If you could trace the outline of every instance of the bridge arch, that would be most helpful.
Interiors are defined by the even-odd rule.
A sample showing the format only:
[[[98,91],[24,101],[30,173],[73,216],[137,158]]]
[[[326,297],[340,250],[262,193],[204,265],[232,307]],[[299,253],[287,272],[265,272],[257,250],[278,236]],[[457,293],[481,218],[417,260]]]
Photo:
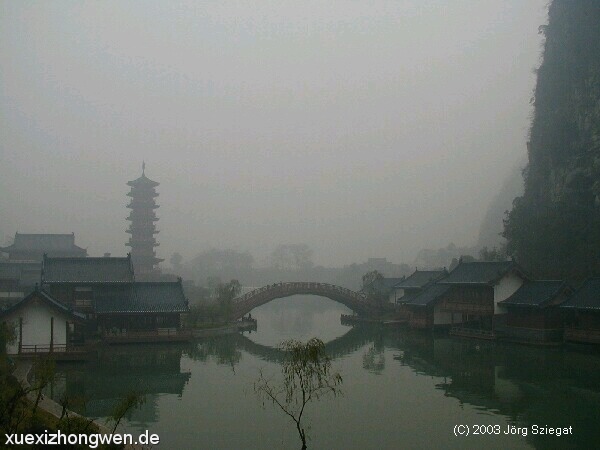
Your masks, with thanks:
[[[250,311],[275,299],[296,295],[315,295],[325,297],[344,305],[360,315],[364,315],[369,313],[373,306],[365,294],[332,284],[313,282],[283,282],[261,287],[247,293],[233,300],[232,315],[232,319],[238,319],[249,313]]]

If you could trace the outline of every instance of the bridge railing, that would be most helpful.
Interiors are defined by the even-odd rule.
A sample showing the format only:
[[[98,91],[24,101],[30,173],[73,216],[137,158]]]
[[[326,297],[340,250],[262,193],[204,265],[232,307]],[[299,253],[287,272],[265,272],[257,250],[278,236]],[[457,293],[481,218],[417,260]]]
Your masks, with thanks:
[[[355,291],[339,286],[327,283],[307,282],[282,282],[264,286],[248,292],[239,297],[236,298],[232,301],[237,304],[245,301],[258,295],[263,292],[287,292],[297,290],[313,290],[317,292],[320,291],[324,293],[339,293],[349,297],[356,301],[362,302],[366,302],[368,299],[364,293]]]

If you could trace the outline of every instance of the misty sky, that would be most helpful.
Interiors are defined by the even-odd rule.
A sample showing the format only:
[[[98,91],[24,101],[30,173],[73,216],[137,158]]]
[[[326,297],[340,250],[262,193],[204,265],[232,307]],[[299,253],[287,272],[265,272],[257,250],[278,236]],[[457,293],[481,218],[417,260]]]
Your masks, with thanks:
[[[145,159],[147,176],[159,182],[159,256],[168,259],[177,250],[187,259],[212,246],[252,251],[259,259],[280,243],[308,243],[314,250],[316,263],[340,265],[379,256],[398,262],[411,262],[420,248],[474,244],[485,210],[511,169],[524,157],[531,110],[530,102],[541,51],[538,27],[547,21],[547,0],[395,1],[112,1],[4,1],[0,1],[0,240],[4,242],[16,232],[76,232],[77,244],[88,248],[90,255],[126,254],[127,181],[138,177]]]

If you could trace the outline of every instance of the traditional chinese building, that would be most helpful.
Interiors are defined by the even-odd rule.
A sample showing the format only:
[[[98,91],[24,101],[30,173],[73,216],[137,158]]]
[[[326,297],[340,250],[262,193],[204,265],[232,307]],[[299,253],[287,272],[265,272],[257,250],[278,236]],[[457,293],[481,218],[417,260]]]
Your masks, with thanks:
[[[145,164],[142,165],[142,175],[138,178],[127,183],[132,188],[127,195],[132,198],[130,202],[127,206],[131,211],[127,219],[130,223],[127,233],[131,234],[130,240],[125,244],[131,248],[131,254],[136,273],[142,277],[145,277],[159,274],[160,272],[157,266],[164,259],[157,258],[154,248],[159,245],[154,236],[158,231],[155,224],[158,220],[155,211],[159,206],[155,200],[158,195],[156,188],[160,183],[151,180],[145,176]]]
[[[563,340],[573,342],[600,344],[600,278],[588,279],[579,289],[577,289],[569,299],[560,306],[565,315],[566,325]]]
[[[441,302],[441,310],[446,312],[460,315],[462,326],[452,328],[451,333],[457,335],[468,337],[495,338],[494,329],[495,319],[502,320],[501,316],[506,313],[506,308],[500,303],[516,292],[528,278],[522,269],[513,261],[491,262],[478,261],[474,262],[461,262],[455,269],[436,283],[452,287],[445,294]]]
[[[83,257],[87,256],[87,250],[76,245],[74,233],[68,234],[30,234],[16,233],[13,244],[7,247],[0,248],[0,251],[9,254],[9,260],[14,261],[18,260],[23,261],[41,261],[44,254],[54,257]]]
[[[97,303],[109,299],[123,300],[130,297],[134,278],[134,274],[131,256],[125,257],[98,257],[76,258],[58,258],[44,257],[42,269],[42,285],[57,300],[76,311],[87,314],[93,319]]]
[[[189,334],[181,331],[181,315],[189,312],[188,301],[184,294],[181,279],[175,282],[135,282],[129,297],[122,298],[105,299],[96,303],[96,313],[99,330],[106,341],[115,343],[124,342],[152,342],[158,339],[168,341],[189,339]]]
[[[9,323],[15,332],[16,339],[7,345],[7,354],[42,354],[46,355],[57,354],[64,354],[73,351],[75,342],[80,343],[81,337],[77,332],[76,326],[83,323],[85,319],[84,315],[75,311],[52,297],[48,292],[35,288],[31,293],[10,308],[0,313],[0,321]]]
[[[188,340],[191,336],[181,330],[181,315],[189,312],[188,302],[184,294],[181,280],[175,281],[136,282],[132,259],[130,255],[126,257],[47,258],[43,260],[42,278],[43,286],[55,298],[67,307],[86,316],[86,333],[98,335],[109,342],[151,342],[181,340]]]
[[[35,285],[40,283],[41,269],[42,261],[34,261],[4,260],[0,262],[0,310],[5,309],[17,302],[34,289]]]
[[[390,295],[390,303],[400,304],[404,303],[422,291],[423,287],[442,278],[448,274],[446,270],[420,270],[416,269],[411,275],[394,285],[394,289]]]
[[[462,318],[460,314],[456,313],[448,312],[442,309],[441,302],[451,289],[451,286],[434,283],[423,286],[419,292],[409,296],[403,303],[408,315],[408,323],[411,329],[425,329],[446,328],[461,322]]]
[[[500,306],[506,308],[507,312],[504,325],[497,328],[504,338],[525,342],[540,343],[561,342],[563,338],[563,318],[559,307],[573,291],[566,282],[559,280],[538,280],[525,282],[514,294],[499,303]]]

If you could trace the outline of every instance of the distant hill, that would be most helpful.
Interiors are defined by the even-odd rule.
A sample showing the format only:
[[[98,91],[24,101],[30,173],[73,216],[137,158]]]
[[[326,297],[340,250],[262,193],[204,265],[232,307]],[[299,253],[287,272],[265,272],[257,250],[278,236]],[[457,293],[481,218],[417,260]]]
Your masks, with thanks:
[[[526,164],[525,158],[520,163],[514,166],[509,175],[505,180],[501,188],[491,202],[483,219],[481,224],[477,243],[477,247],[481,248],[485,247],[492,248],[500,246],[507,241],[501,235],[504,229],[503,222],[506,211],[512,210],[512,205],[514,198],[523,195],[523,180],[522,171]]]

